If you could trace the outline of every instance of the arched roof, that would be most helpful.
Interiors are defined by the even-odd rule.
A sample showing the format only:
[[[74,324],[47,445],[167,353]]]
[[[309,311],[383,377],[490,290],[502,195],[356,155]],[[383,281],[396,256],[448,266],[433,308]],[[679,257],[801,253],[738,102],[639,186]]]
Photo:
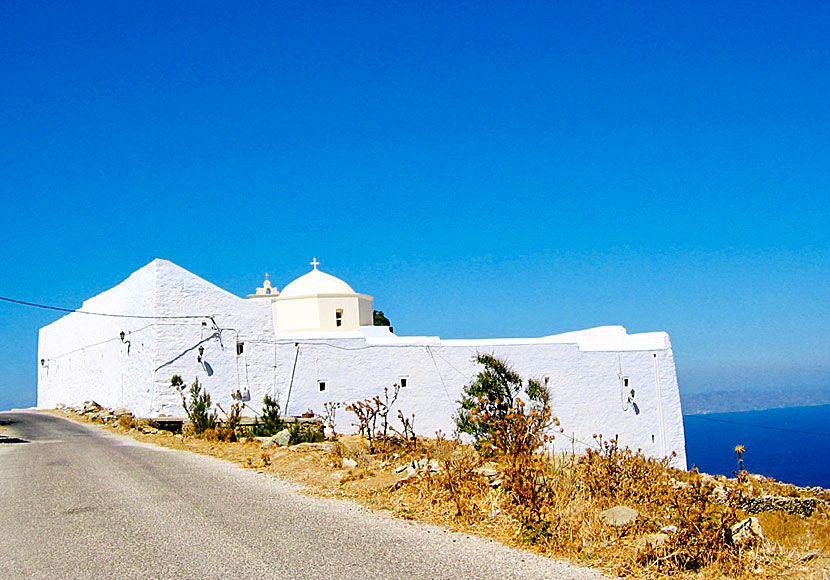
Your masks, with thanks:
[[[321,294],[347,294],[356,295],[355,291],[344,281],[336,277],[321,271],[316,268],[285,286],[279,297],[284,298],[305,296]]]

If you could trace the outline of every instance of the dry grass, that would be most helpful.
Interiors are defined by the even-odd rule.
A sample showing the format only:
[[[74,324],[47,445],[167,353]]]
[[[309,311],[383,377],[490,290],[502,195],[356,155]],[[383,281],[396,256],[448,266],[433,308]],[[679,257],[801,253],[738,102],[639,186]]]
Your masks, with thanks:
[[[532,514],[518,504],[504,475],[510,471],[510,461],[496,457],[484,459],[469,446],[441,438],[412,441],[375,440],[375,454],[369,453],[369,442],[358,436],[341,436],[337,442],[265,450],[253,439],[230,443],[157,433],[147,434],[127,423],[107,426],[143,441],[221,458],[303,484],[310,494],[347,498],[406,519],[422,521],[488,537],[546,555],[596,567],[617,575],[650,578],[706,579],[725,578],[803,578],[828,580],[830,569],[830,509],[821,505],[809,518],[769,511],[758,515],[766,539],[759,545],[736,546],[727,540],[724,530],[745,516],[737,507],[742,496],[773,495],[794,497],[812,495],[829,500],[827,491],[805,490],[751,475],[742,481],[672,470],[664,463],[599,440],[595,451],[582,456],[543,456],[532,466],[533,480],[519,481],[518,487],[532,484],[537,503]],[[621,527],[608,526],[599,519],[602,510],[620,503],[635,508],[640,514],[632,523]],[[678,527],[660,543],[654,537],[666,526]],[[812,549],[821,551],[817,557],[801,561]],[[70,412],[58,412],[77,420],[85,420]]]

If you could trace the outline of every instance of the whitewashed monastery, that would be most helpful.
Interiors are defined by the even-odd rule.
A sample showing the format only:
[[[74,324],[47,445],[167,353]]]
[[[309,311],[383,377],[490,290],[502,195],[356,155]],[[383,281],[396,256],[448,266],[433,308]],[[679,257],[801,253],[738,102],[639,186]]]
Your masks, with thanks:
[[[39,330],[38,408],[54,408],[57,404],[78,405],[91,399],[107,407],[126,407],[141,417],[183,416],[180,395],[170,386],[171,375],[178,374],[189,384],[196,376],[224,410],[238,400],[257,413],[266,393],[277,399],[285,413],[298,415],[309,409],[321,412],[326,402],[348,403],[376,395],[395,383],[402,386],[396,407],[415,416],[415,430],[422,435],[454,432],[453,416],[464,388],[481,368],[473,360],[476,353],[488,353],[504,359],[524,378],[533,377],[550,386],[552,406],[564,430],[555,440],[558,450],[584,450],[596,432],[659,458],[676,452],[675,466],[686,468],[684,432],[675,366],[669,337],[664,331],[629,335],[622,326],[610,326],[538,338],[467,340],[445,340],[430,336],[396,336],[388,326],[373,326],[373,297],[355,292],[346,282],[321,271],[315,258],[312,270],[279,290],[268,281],[246,298],[239,298],[166,260],[156,259],[116,286],[84,302],[80,309]],[[353,416],[341,409],[337,416],[339,430],[351,431]]]

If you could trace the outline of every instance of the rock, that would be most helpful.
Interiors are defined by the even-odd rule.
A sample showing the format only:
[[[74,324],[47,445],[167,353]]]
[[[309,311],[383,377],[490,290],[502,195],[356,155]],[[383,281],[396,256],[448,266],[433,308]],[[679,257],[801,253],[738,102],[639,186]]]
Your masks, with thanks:
[[[319,442],[313,443],[309,442],[305,442],[289,447],[290,450],[296,452],[301,452],[318,451],[331,452],[333,448],[333,444],[330,442]]]
[[[82,412],[83,414],[97,412],[102,411],[103,407],[96,402],[91,400],[89,401],[85,401],[83,407]]]
[[[352,469],[357,467],[357,461],[353,459],[348,457],[344,457],[343,459],[342,457],[342,467],[345,469]]]
[[[281,447],[285,447],[289,445],[291,436],[291,432],[287,429],[283,429],[275,435],[273,438],[276,444]]]
[[[262,447],[268,449],[276,446],[283,447],[287,447],[290,441],[290,431],[287,429],[283,429],[283,430],[272,436],[262,443]]]
[[[757,543],[764,539],[763,532],[758,518],[754,517],[750,517],[743,520],[731,528],[732,536],[732,541],[737,545],[742,546]]]
[[[600,517],[601,521],[606,524],[617,527],[627,525],[635,520],[639,514],[639,512],[627,506],[616,506],[602,511]]]
[[[821,557],[822,553],[820,550],[815,549],[810,551],[803,555],[800,559],[803,562],[808,562],[820,557]]]
[[[663,546],[669,539],[668,535],[664,533],[652,533],[650,534],[646,534],[637,541],[637,547],[638,551],[642,551],[653,550]]]
[[[119,407],[113,410],[112,410],[111,414],[116,417],[119,417],[125,415],[132,415],[132,413],[127,409],[123,407]]]
[[[672,533],[676,533],[678,531],[678,527],[674,525],[669,525],[662,528],[661,527],[661,532],[668,534]]]
[[[484,477],[488,479],[493,479],[498,478],[500,473],[498,464],[492,462],[488,462],[473,470],[473,472]]]
[[[815,498],[805,498],[773,496],[762,496],[746,499],[740,507],[749,515],[776,510],[804,517],[810,517],[815,510],[819,501]]]

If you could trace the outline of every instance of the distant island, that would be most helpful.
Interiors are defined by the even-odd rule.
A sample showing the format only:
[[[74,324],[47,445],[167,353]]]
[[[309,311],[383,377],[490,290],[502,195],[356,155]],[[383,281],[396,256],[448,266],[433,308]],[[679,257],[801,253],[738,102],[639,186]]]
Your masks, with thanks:
[[[682,409],[684,415],[762,410],[789,407],[813,406],[830,404],[830,387],[821,387],[817,388],[785,389],[728,390],[692,393],[681,393]]]

